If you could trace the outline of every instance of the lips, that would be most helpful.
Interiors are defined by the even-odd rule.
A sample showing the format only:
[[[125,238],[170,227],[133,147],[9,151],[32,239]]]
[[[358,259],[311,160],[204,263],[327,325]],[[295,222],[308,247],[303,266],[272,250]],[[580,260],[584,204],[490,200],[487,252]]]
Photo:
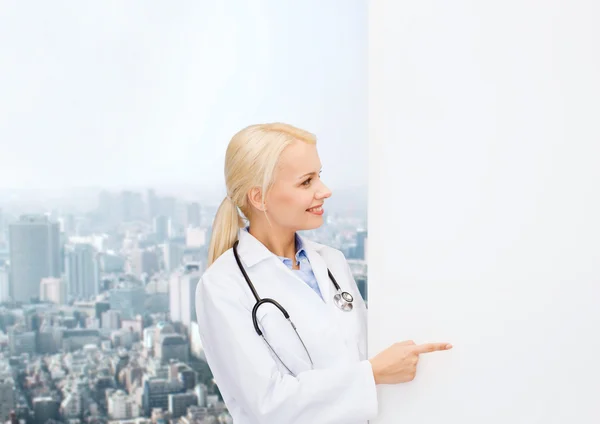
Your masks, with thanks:
[[[307,210],[308,212],[316,214],[322,214],[323,212],[323,206],[322,204],[308,209]]]

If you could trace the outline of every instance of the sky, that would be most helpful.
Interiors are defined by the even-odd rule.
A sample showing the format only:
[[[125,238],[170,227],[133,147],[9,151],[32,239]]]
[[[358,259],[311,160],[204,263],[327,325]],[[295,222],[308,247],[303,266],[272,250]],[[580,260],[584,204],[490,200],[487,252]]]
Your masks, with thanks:
[[[33,2],[3,1],[0,10],[0,189],[49,189],[100,186],[109,188],[183,184],[203,187],[224,186],[223,167],[225,149],[233,133],[252,123],[281,121],[305,128],[317,135],[325,182],[334,187],[367,186],[367,2],[356,0],[307,0],[290,2],[278,0],[229,1],[43,1]]]

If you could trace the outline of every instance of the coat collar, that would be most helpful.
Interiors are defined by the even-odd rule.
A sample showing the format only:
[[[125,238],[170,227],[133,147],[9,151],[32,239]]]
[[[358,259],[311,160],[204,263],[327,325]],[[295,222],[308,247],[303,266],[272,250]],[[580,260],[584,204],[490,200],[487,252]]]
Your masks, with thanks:
[[[250,268],[263,261],[269,259],[275,259],[281,263],[280,259],[257,239],[248,232],[246,228],[240,228],[238,232],[238,250],[240,258],[246,267]],[[332,283],[327,272],[327,265],[321,254],[325,246],[307,239],[297,234],[309,260],[323,296],[328,304],[329,294],[333,287]],[[282,264],[283,267],[288,268]]]
[[[246,267],[251,267],[264,260],[272,258],[279,259],[274,253],[269,250],[257,239],[248,232],[246,228],[240,228],[238,232],[238,238],[239,240],[238,249],[240,257]],[[324,245],[309,240],[298,234],[296,234],[300,241],[300,245],[305,250],[311,262],[315,252],[318,253],[323,249]]]

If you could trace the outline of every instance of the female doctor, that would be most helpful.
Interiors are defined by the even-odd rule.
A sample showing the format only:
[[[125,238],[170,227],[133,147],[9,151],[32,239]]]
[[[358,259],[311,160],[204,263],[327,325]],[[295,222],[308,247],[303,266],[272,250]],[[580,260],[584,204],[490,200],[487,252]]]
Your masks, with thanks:
[[[368,360],[367,353],[367,311],[344,255],[338,250],[309,240],[299,235],[297,231],[314,229],[322,225],[324,201],[332,195],[320,178],[321,166],[314,135],[289,125],[276,123],[250,126],[235,134],[227,148],[225,160],[225,175],[227,194],[217,211],[212,230],[207,268],[197,286],[195,296],[197,319],[206,359],[235,424],[340,424],[365,423],[378,415],[376,385],[401,383],[414,379],[419,354],[452,348],[448,343],[415,344],[411,341],[396,343]]]

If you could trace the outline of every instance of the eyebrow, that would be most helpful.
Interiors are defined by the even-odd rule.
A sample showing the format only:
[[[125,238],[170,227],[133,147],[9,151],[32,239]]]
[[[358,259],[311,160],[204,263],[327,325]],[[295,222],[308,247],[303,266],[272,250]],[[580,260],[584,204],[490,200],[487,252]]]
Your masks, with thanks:
[[[312,171],[312,172],[307,173],[303,175],[298,178],[299,179],[305,178],[306,176],[318,174],[317,173],[316,171]],[[322,171],[322,167],[319,171],[320,172]]]

